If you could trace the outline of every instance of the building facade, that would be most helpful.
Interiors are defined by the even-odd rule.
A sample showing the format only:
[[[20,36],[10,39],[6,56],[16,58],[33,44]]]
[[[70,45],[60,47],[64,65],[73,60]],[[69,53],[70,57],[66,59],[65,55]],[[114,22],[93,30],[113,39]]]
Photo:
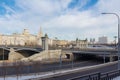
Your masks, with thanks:
[[[68,45],[69,41],[67,40],[62,40],[54,39],[53,42],[53,46],[60,47],[66,47]]]
[[[30,34],[28,29],[24,29],[24,30],[21,34],[15,33],[14,33],[11,35],[2,35],[1,33],[0,38],[0,45],[7,45],[5,46],[10,45],[16,45],[23,46],[30,45],[28,46],[40,45],[40,47],[42,43],[41,39],[42,35],[41,29],[40,32],[39,31],[37,35]]]
[[[100,44],[107,44],[108,42],[108,38],[105,36],[101,36],[103,37],[99,37],[98,42]]]
[[[76,40],[76,44],[75,48],[84,49],[86,49],[88,46],[88,40],[86,38],[85,40],[81,40],[77,38]]]

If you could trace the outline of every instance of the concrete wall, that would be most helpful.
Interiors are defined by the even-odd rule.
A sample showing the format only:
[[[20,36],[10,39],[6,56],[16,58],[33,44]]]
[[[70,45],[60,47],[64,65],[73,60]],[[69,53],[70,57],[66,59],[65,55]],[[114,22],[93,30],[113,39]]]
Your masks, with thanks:
[[[29,57],[29,54],[27,53],[23,53],[15,52],[15,50],[11,48],[10,51],[9,55],[7,56],[9,56],[8,59],[8,60],[13,61],[19,60],[30,61],[44,60],[53,59],[59,59],[61,54],[62,55],[62,59],[63,58],[67,57],[65,56],[65,52],[64,54],[61,50],[46,50],[39,53],[33,55]]]
[[[47,50],[43,51],[37,54],[34,54],[34,55],[27,58],[24,58],[20,60],[29,61],[33,61],[42,60],[55,59],[59,59],[61,54],[62,54],[62,58],[65,58],[65,54],[61,52],[63,51],[60,50]]]

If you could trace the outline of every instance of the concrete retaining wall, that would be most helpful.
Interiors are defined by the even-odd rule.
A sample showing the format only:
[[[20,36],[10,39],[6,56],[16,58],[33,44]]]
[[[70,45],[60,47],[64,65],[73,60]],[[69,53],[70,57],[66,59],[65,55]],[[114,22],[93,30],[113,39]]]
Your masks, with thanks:
[[[42,60],[55,59],[59,59],[61,54],[62,54],[62,58],[65,58],[65,54],[61,52],[63,51],[60,50],[47,50],[43,51],[37,54],[35,54],[27,58],[24,58],[20,60],[29,61],[35,61]]]

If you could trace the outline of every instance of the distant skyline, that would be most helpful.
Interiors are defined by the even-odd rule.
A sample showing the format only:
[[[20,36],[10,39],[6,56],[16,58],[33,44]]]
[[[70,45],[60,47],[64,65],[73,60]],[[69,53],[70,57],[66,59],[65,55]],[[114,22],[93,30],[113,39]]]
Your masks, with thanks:
[[[37,34],[41,26],[42,28],[43,33],[48,33],[48,36],[52,38],[57,37],[59,38],[57,39],[73,40],[77,39],[75,38],[77,37],[81,39],[85,39],[86,38],[91,39],[89,38],[94,38],[98,39],[98,37],[103,36],[108,36],[111,41],[115,40],[114,39],[114,36],[117,36],[117,20],[116,16],[112,15],[103,15],[100,13],[105,12],[114,12],[118,14],[120,17],[120,5],[119,7],[120,0],[0,0],[0,34],[11,34],[16,32],[20,34],[23,29],[29,29],[31,34]]]

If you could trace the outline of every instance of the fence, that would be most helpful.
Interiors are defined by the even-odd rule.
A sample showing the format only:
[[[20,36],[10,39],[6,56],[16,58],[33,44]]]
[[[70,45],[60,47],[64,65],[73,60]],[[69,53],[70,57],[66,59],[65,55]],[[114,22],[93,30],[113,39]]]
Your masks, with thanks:
[[[68,79],[66,80],[113,80],[115,77],[120,76],[120,70],[114,70],[116,71],[111,71],[106,73],[102,73],[96,72],[98,73],[89,74],[82,76],[80,76]]]
[[[60,63],[54,63],[54,65],[50,63],[51,64],[44,64],[39,61],[31,62],[26,62],[16,61],[18,62],[11,63],[3,62],[1,65],[3,66],[0,66],[0,76],[2,76],[4,78],[9,75],[16,75],[16,77],[21,76],[23,74],[34,73],[36,74],[40,72],[53,71],[59,70],[65,68],[63,69],[73,68],[73,66],[72,62],[69,62],[66,64],[61,66]],[[69,80],[111,80],[116,77],[119,76],[120,76],[120,70],[115,70],[117,71],[113,71],[105,73],[98,73],[100,72],[95,73],[82,76],[75,77],[70,79],[66,79]],[[79,65],[80,64],[81,67],[81,63],[76,63],[74,63],[74,67],[78,67]],[[88,64],[84,63],[83,66],[85,66]],[[85,62],[87,62],[86,60]],[[89,63],[88,65],[90,65]]]
[[[3,61],[5,62],[0,63],[0,77],[5,77],[9,75],[13,75],[20,76],[23,74],[34,73],[36,74],[42,72],[53,71],[54,72],[58,70],[64,69],[68,69],[73,68],[73,65],[71,61],[66,62],[62,62],[62,64],[61,66],[59,62],[53,63],[49,63],[48,61],[44,61],[44,63],[40,61],[28,62],[24,62],[20,61],[12,62],[14,63]],[[81,63],[74,62],[74,67],[84,66],[91,65],[89,64],[85,64],[81,65]],[[86,60],[85,62],[87,62]]]

